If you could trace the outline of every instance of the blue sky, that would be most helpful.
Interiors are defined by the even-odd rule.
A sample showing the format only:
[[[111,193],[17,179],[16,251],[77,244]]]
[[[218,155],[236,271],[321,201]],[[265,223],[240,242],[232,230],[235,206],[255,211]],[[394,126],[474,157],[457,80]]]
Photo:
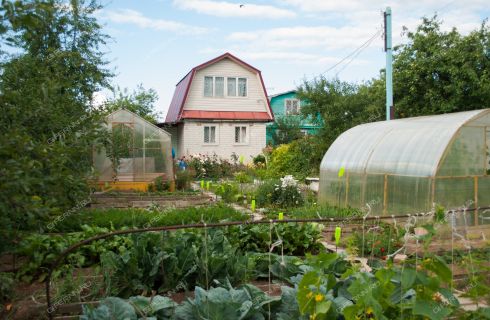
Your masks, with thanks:
[[[421,16],[432,16],[436,11],[444,23],[445,30],[456,26],[460,32],[465,33],[477,28],[490,13],[487,0],[444,1],[428,0],[412,1],[336,0],[280,0],[260,1],[168,0],[150,0],[132,1],[113,0],[106,3],[98,15],[106,33],[112,37],[106,48],[108,61],[115,72],[114,84],[131,90],[141,83],[147,88],[154,88],[159,94],[157,109],[164,115],[170,102],[176,83],[193,67],[226,52],[230,52],[261,70],[269,95],[295,88],[305,79],[309,79],[329,69],[372,37],[367,47],[326,73],[328,77],[338,76],[342,80],[358,82],[376,77],[385,62],[381,32],[383,20],[382,12],[389,4],[393,11],[393,41],[395,45],[405,40],[401,35],[403,25],[412,30],[419,24]]]

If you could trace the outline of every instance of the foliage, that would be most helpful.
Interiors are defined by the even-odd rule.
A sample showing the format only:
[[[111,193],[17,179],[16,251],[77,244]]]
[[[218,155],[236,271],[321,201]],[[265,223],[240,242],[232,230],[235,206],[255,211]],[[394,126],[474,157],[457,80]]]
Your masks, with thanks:
[[[300,120],[298,117],[288,116],[285,116],[276,118],[274,123],[272,135],[272,140],[274,143],[274,145],[288,144],[297,139],[301,138],[303,135],[300,129]]]
[[[490,37],[489,28],[485,20],[479,29],[463,36],[455,28],[448,32],[441,30],[441,22],[436,17],[429,19],[424,17],[415,32],[405,32],[407,42],[395,48],[393,60],[394,102],[396,117],[400,118],[479,109],[485,106],[490,97],[490,62],[488,52]],[[385,77],[382,69],[381,76],[361,84],[356,84],[320,76],[310,81],[305,81],[297,90],[298,98],[310,102],[301,109],[303,115],[324,123],[317,136],[313,141],[314,146],[309,154],[312,159],[308,167],[312,170],[318,168],[325,152],[340,134],[357,125],[364,123],[385,120]]]
[[[195,173],[192,169],[188,169],[184,170],[178,170],[176,173],[175,182],[177,191],[178,190],[189,190],[191,187],[191,183],[193,180]]]
[[[148,190],[150,192],[155,192],[155,191],[159,192],[164,191],[168,191],[170,188],[170,183],[168,180],[164,180],[163,177],[157,177],[150,185],[149,183]]]
[[[366,255],[377,257],[384,257],[389,254],[392,253],[402,246],[401,238],[405,230],[396,228],[390,224],[381,223],[374,226],[366,226],[364,231],[360,230],[353,233],[354,241],[354,245],[362,252]]]
[[[236,247],[232,246],[221,230],[211,229],[204,234],[184,232],[132,235],[133,245],[128,251],[121,255],[110,252],[105,253],[101,258],[108,291],[126,297],[137,292],[156,290],[160,292],[173,289],[180,290],[186,290],[197,285],[208,287],[214,279],[222,282],[227,279],[236,284],[246,277],[247,257],[238,253]]]
[[[130,297],[127,301],[117,297],[109,297],[102,300],[98,306],[95,309],[85,305],[83,307],[83,315],[79,317],[82,320],[100,320],[123,319],[131,320],[144,319],[155,319],[162,320],[171,319],[176,305],[170,298],[158,295],[151,298],[140,296],[136,296]]]
[[[305,81],[298,90],[297,94],[300,99],[310,101],[300,110],[305,116],[309,116],[317,121],[322,121],[323,124],[317,135],[309,138],[311,148],[308,156],[312,158],[308,168],[318,168],[325,152],[328,148],[339,135],[352,127],[365,122],[370,122],[378,120],[382,120],[382,111],[384,95],[377,94],[381,88],[374,83],[356,84],[341,81],[337,79],[330,80],[322,76],[310,81]]]
[[[291,176],[286,176],[278,180],[268,180],[259,185],[255,193],[256,204],[261,207],[268,206],[283,208],[288,208],[300,206],[304,203],[303,197],[297,185],[297,181]]]
[[[153,89],[146,90],[140,83],[132,93],[129,93],[127,88],[122,90],[118,87],[113,92],[114,96],[104,104],[108,112],[112,112],[121,109],[126,109],[140,116],[150,122],[155,123],[157,122],[158,114],[155,110],[155,104],[158,100],[158,93]]]
[[[234,227],[230,227],[227,235],[233,245],[238,247],[241,251],[248,252],[269,252],[271,245],[277,241],[281,240],[281,252],[287,255],[302,256],[309,252],[318,252],[322,247],[319,242],[322,226],[314,223],[297,224],[293,223],[276,224],[271,231],[270,225],[242,225]]]
[[[253,181],[251,177],[247,174],[248,173],[244,171],[241,171],[234,173],[235,182],[236,181],[239,183],[250,183]]]
[[[393,69],[394,73],[394,98],[398,117],[407,117],[479,109],[488,104],[490,97],[490,62],[488,50],[490,43],[490,29],[485,20],[480,28],[466,35],[462,35],[454,28],[449,31],[443,31],[440,20],[435,16],[431,18],[423,18],[422,22],[414,32],[406,32],[407,42],[395,48]]]
[[[247,219],[247,216],[226,205],[213,205],[199,208],[195,207],[178,209],[156,210],[151,211],[143,209],[134,208],[124,209],[97,209],[83,210],[78,213],[69,216],[61,223],[56,224],[54,230],[58,232],[71,232],[84,230],[81,226],[86,225],[108,228],[121,229],[126,227],[133,228],[139,228],[186,224],[197,223],[203,221],[209,223],[227,220],[239,221]]]
[[[198,154],[185,157],[182,159],[188,163],[189,168],[193,169],[195,173],[195,177],[200,179],[204,178],[215,179],[215,180],[227,177],[231,177],[234,170],[240,166],[236,163],[237,162],[233,163],[226,159],[221,158],[216,154],[211,155],[203,154]]]
[[[1,272],[0,275],[0,305],[2,305],[7,302],[11,300],[13,297],[14,279],[14,275],[11,273],[7,273]]]
[[[318,138],[314,136],[305,136],[286,145],[281,145],[272,150],[268,167],[268,176],[270,177],[277,178],[286,175],[293,175],[299,179],[303,179],[310,175],[319,173],[319,163],[324,154],[317,154],[318,144]]]
[[[173,319],[197,320],[206,319],[225,319],[230,320],[265,319],[268,315],[267,305],[279,301],[281,297],[271,297],[253,285],[247,284],[235,289],[230,286],[228,289],[221,287],[206,290],[200,287],[195,287],[195,297],[178,305],[167,297],[157,295],[151,298],[140,296],[134,296],[126,300],[115,297],[105,298],[95,309],[84,305],[81,320],[99,320],[122,319],[134,320],[141,319],[156,319],[160,320]]]
[[[260,289],[250,284],[246,284],[237,289],[229,288],[230,289],[220,288],[213,288],[207,291],[199,287],[195,287],[195,298],[185,302],[176,309],[176,319],[185,320],[216,319],[228,319],[232,320],[247,319],[266,319],[269,315],[266,306],[273,302],[281,300],[279,297],[271,297],[267,295]]]
[[[226,182],[220,184],[216,186],[215,191],[216,194],[219,195],[224,202],[229,203],[237,202],[241,196],[240,190],[237,184],[235,183],[226,183]]]
[[[285,211],[285,215],[289,218],[297,218],[301,219],[314,218],[345,217],[347,221],[349,217],[358,217],[362,215],[362,213],[359,209],[347,208],[343,208],[335,207],[327,205],[321,205],[311,204],[303,207],[293,208],[289,210]]]
[[[93,15],[100,6],[95,2],[49,0],[51,1],[2,1],[0,8],[0,19],[3,25],[0,35],[1,48],[9,48],[10,54],[3,52],[0,76],[0,104],[2,108],[0,143],[0,207],[1,239],[13,238],[13,233],[20,229],[45,231],[44,222],[53,214],[59,214],[73,206],[88,194],[86,179],[90,176],[92,147],[102,146],[106,136],[100,125],[103,119],[101,113],[92,105],[93,93],[108,86],[109,73],[105,68],[102,49],[106,39]]]
[[[443,286],[451,281],[452,276],[450,268],[437,256],[428,257],[416,263],[411,260],[406,261],[403,266],[395,266],[391,264],[375,269],[372,273],[359,271],[342,257],[334,253],[321,253],[315,256],[307,255],[305,261],[293,260],[285,264],[292,266],[291,271],[295,275],[290,278],[294,288],[281,287],[281,297],[270,297],[257,288],[247,284],[234,289],[229,282],[225,288],[219,287],[205,290],[200,287],[195,287],[195,299],[190,299],[178,306],[165,299],[166,316],[153,315],[158,319],[262,319],[267,318],[284,320],[301,319],[343,319],[347,320],[368,319],[422,319],[441,320],[455,314],[460,306],[458,301],[451,291]],[[135,303],[118,304],[126,302],[118,298],[117,305],[110,309],[114,312],[130,312],[133,320],[146,314],[139,313],[138,309],[149,311],[148,304],[152,299],[140,297],[146,303],[140,308],[136,308]],[[84,316],[95,310],[104,309],[99,318],[84,318],[87,319],[109,319],[107,308],[101,307],[91,310],[84,306]],[[487,319],[488,309],[482,308],[472,314],[475,319]],[[253,265],[265,271],[260,265],[261,256]],[[134,302],[134,298],[130,298],[130,302]]]
[[[35,279],[41,283],[47,275],[47,267],[57,258],[59,254],[72,245],[85,239],[95,235],[109,232],[109,229],[97,227],[90,227],[85,225],[82,226],[83,232],[59,235],[32,234],[24,238],[19,245],[16,251],[17,254],[29,257],[28,262],[22,265],[17,273],[17,277],[24,281],[29,282]],[[66,260],[68,264],[65,265],[55,272],[55,276],[65,272],[69,269],[69,265],[77,267],[87,267],[99,262],[99,256],[103,253],[109,251],[117,252],[119,254],[125,251],[127,247],[131,245],[130,241],[127,237],[121,236],[115,236],[106,240],[98,240],[84,246],[77,251],[73,252],[68,255]]]
[[[425,259],[416,273],[412,264],[399,268],[390,266],[376,270],[373,274],[355,271],[348,266],[345,261],[339,261],[335,254],[324,254],[314,257],[309,257],[305,263],[310,267],[300,278],[297,294],[298,305],[301,313],[315,319],[335,319],[341,315],[347,320],[362,319],[393,319],[401,317],[408,319],[419,319],[426,318],[436,320],[445,318],[460,305],[449,289],[442,288],[442,284],[451,280],[451,271],[437,256]],[[446,299],[446,303],[442,302],[442,297]]]
[[[254,166],[259,167],[265,166],[266,164],[266,158],[263,154],[259,154],[253,158],[253,162]]]

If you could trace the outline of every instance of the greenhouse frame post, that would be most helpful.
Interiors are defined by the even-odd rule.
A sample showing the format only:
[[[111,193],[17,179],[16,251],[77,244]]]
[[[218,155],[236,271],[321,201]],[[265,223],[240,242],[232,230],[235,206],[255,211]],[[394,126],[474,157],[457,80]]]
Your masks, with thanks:
[[[384,13],[385,42],[386,62],[386,120],[391,120],[393,111],[393,84],[392,73],[393,75],[392,66],[392,25],[391,8],[387,7]]]

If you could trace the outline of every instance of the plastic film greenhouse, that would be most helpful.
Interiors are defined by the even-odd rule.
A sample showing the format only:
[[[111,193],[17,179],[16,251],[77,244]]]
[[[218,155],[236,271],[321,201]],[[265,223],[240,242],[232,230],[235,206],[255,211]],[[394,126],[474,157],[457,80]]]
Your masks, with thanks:
[[[357,126],[343,133],[332,145],[326,153],[321,163],[319,201],[342,207],[369,208],[374,214],[390,214],[428,212],[437,204],[449,209],[454,208],[481,208],[490,206],[490,109],[370,123]],[[485,215],[475,214],[472,218],[473,223],[484,223]]]
[[[139,189],[144,190],[149,183],[158,177],[168,180],[173,180],[173,171],[171,151],[171,137],[168,133],[135,114],[129,111],[122,109],[111,113],[106,119],[107,125],[111,132],[112,144],[111,150],[102,149],[94,152],[94,166],[96,170],[99,183],[110,183],[118,189]]]

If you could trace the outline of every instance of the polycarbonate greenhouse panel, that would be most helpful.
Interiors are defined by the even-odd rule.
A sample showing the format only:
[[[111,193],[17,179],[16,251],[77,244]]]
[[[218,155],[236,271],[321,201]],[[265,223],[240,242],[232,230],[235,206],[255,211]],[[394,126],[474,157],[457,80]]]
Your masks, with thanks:
[[[436,171],[439,161],[451,139],[462,125],[482,111],[478,110],[451,114],[403,119],[365,124],[350,129],[337,138],[325,155],[322,161],[320,170],[338,171],[343,166],[347,172],[362,173],[373,173],[421,176],[433,176]]]
[[[485,150],[485,127],[469,127],[466,126],[461,128],[455,137],[454,141],[449,146],[446,155],[442,161],[439,169],[437,175],[450,177],[453,176],[468,176],[481,175],[485,174],[485,163],[486,159]],[[479,152],[473,152],[476,150],[482,150]]]
[[[94,152],[94,166],[98,174],[99,181],[127,181],[134,182],[139,181],[144,182],[153,180],[157,177],[162,176],[168,179],[173,179],[173,164],[171,156],[171,140],[170,135],[166,132],[133,113],[122,109],[113,113],[107,117],[107,126],[111,131],[113,147],[119,157],[119,160],[116,171],[111,159],[106,155],[106,151],[102,150]]]
[[[435,203],[450,208],[475,205],[476,200],[480,206],[484,203],[490,206],[490,185],[486,179],[490,173],[490,109],[457,113],[404,119],[365,124],[353,128],[343,133],[331,146],[322,160],[320,170],[319,202],[343,207],[370,208],[373,214],[383,214],[425,212],[430,211]],[[482,184],[477,185],[482,177]]]

